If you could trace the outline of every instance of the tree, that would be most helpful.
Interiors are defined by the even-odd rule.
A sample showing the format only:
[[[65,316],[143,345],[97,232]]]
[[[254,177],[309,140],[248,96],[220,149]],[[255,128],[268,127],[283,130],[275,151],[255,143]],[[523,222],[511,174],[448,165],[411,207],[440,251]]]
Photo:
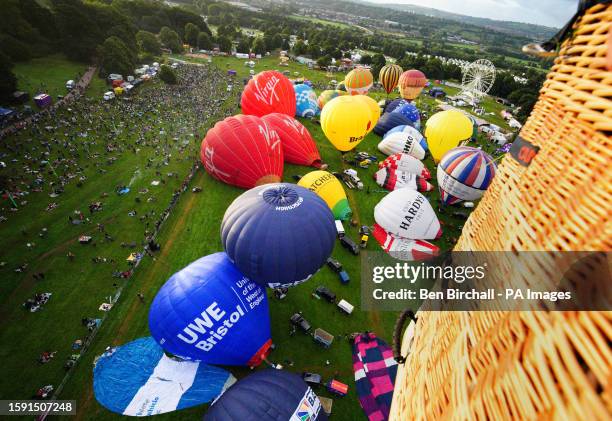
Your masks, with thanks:
[[[307,50],[308,54],[314,59],[316,59],[320,57],[321,55],[321,48],[313,43],[309,43]]]
[[[377,53],[372,57],[372,61],[371,66],[373,75],[378,75],[380,71],[381,68],[386,65],[386,60],[383,54]]]
[[[307,49],[307,47],[305,43],[301,40],[299,40],[294,44],[293,49],[293,53],[298,56],[306,53]]]
[[[192,23],[187,23],[185,26],[185,33],[184,38],[187,44],[188,44],[193,47],[197,46],[198,42],[198,36],[200,32],[200,28],[199,28],[195,25]]]
[[[165,47],[170,49],[173,53],[182,52],[182,45],[179,37],[176,31],[174,31],[165,25],[160,32],[160,39],[162,43]]]
[[[360,63],[366,65],[371,65],[372,63],[372,56],[366,54],[361,57]]]
[[[241,37],[236,48],[236,51],[240,53],[249,53],[251,48],[251,44],[250,39],[246,37]]]
[[[212,50],[212,42],[209,35],[208,34],[204,32],[200,32],[198,35],[197,44],[199,49],[204,50]]]
[[[259,37],[257,37],[254,41],[252,47],[253,52],[257,54],[265,55],[266,51],[266,43],[265,43],[263,38]]]
[[[321,67],[326,67],[330,65],[331,63],[332,58],[330,55],[326,55],[317,59],[317,65]]]
[[[282,40],[282,42],[281,46],[282,50],[287,51],[291,48],[290,47],[289,40],[285,38],[285,39]]]
[[[222,36],[217,38],[217,44],[220,51],[224,52],[231,53],[232,46],[232,42],[229,38],[225,36]]]
[[[145,52],[154,55],[161,55],[161,45],[155,34],[150,32],[141,30],[137,32],[136,37],[139,48],[142,52]]]
[[[12,70],[13,64],[8,56],[0,51],[0,103],[5,103],[12,99],[12,93],[16,90],[17,86],[17,80]]]
[[[222,6],[218,3],[214,3],[209,5],[208,6],[207,11],[209,16],[216,16],[220,15],[223,10]]]
[[[100,74],[104,77],[111,73],[130,74],[133,70],[135,66],[135,55],[125,44],[122,40],[115,36],[111,36],[105,40],[103,44],[98,49],[101,64],[100,69]]]
[[[166,65],[162,65],[160,69],[159,76],[159,78],[167,84],[176,84],[178,80],[175,71],[170,66]]]

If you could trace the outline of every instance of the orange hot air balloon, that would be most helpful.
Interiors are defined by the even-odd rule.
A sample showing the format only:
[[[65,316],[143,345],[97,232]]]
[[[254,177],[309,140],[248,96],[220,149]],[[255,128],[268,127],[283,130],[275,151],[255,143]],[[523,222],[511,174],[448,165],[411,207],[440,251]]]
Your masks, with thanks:
[[[321,166],[321,157],[314,141],[306,127],[294,118],[280,113],[274,113],[261,117],[272,129],[276,131],[280,138],[285,162],[299,165],[312,166],[318,168]]]
[[[408,100],[412,100],[416,98],[420,93],[423,89],[427,82],[426,76],[420,71],[415,69],[410,70],[406,71],[400,76],[399,81],[399,87],[400,93],[403,98]]]
[[[216,123],[214,127],[208,131],[201,145],[200,158],[207,172],[216,179],[228,184],[243,188],[251,188],[258,185],[281,181],[283,170],[283,151],[279,135],[261,118],[248,115],[237,115]]]
[[[373,76],[369,69],[362,67],[357,67],[350,71],[345,78],[344,83],[346,87],[347,92],[351,95],[365,95],[372,86],[373,84]]]
[[[245,87],[242,96],[241,101],[242,113],[250,115],[261,116],[275,112],[281,113],[294,116],[296,111],[296,100],[293,85],[289,79],[282,74],[276,71],[264,71],[254,76]]]

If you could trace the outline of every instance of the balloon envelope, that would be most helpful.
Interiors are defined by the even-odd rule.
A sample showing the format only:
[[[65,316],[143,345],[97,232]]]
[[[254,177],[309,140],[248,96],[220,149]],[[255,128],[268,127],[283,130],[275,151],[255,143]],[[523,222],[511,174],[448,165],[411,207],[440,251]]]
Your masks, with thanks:
[[[397,98],[387,103],[384,109],[384,112],[392,112],[397,108],[403,105],[408,104],[411,102],[402,98]]]
[[[299,121],[292,117],[279,113],[272,113],[261,118],[279,135],[281,141],[284,159],[285,161],[293,164],[318,167],[321,165],[321,158],[315,142],[306,128]]]
[[[95,362],[93,386],[96,399],[102,406],[116,413],[131,416],[147,416],[166,413],[210,402],[220,395],[237,380],[226,370],[198,362],[180,360],[166,356],[162,349],[152,337],[145,337],[111,349],[99,357]]]
[[[389,193],[375,206],[374,213],[375,220],[383,229],[389,233],[409,239],[437,239],[441,234],[440,224],[436,215],[427,198],[417,191],[409,189],[399,189]]]
[[[400,132],[407,133],[414,137],[419,138],[419,143],[425,152],[429,151],[426,139],[422,136],[418,128],[414,127],[411,125],[401,125],[393,128],[386,133],[383,137],[383,139],[388,136],[392,134]]]
[[[430,151],[436,164],[446,152],[455,147],[461,142],[470,139],[473,131],[473,127],[471,122],[467,116],[458,110],[447,110],[436,113],[427,120],[425,129],[425,133]]]
[[[419,111],[415,105],[411,103],[407,103],[399,106],[400,107],[395,108],[392,112],[401,114],[408,118],[411,122],[411,125],[418,130],[420,130],[421,123],[420,122],[420,115]]]
[[[293,116],[295,115],[296,105],[295,95],[293,85],[290,80],[281,73],[276,71],[264,71],[256,75],[247,83],[242,94],[241,101],[242,113],[258,116],[262,116],[270,113],[277,112]]]
[[[379,73],[379,80],[383,86],[387,94],[391,93],[398,85],[400,75],[402,74],[403,70],[399,65],[394,64],[390,64],[382,67]]]
[[[307,118],[311,118],[320,114],[320,110],[318,104],[318,99],[313,89],[309,86],[305,84],[298,84],[294,86],[296,101],[296,116]]]
[[[424,159],[426,153],[423,147],[424,140],[421,134],[416,129],[412,128],[413,131],[399,131],[385,136],[378,145],[378,149],[382,152],[388,155],[392,155],[398,153],[406,153],[420,160]]]
[[[471,147],[458,147],[451,150],[444,155],[438,165],[437,174],[437,179],[440,192],[440,199],[445,204],[453,204],[463,200],[470,201],[480,199],[492,181],[496,171],[496,167],[492,158],[482,150]]]
[[[378,224],[374,224],[373,235],[384,251],[393,257],[400,260],[405,261],[426,260],[438,255],[439,251],[438,247],[424,240],[414,240],[405,238],[391,234],[386,231]]]
[[[371,112],[371,117],[372,121],[376,121],[380,118],[381,112],[380,108],[377,102],[372,98],[366,95],[360,95],[356,97],[358,101],[360,101],[363,103],[367,105]],[[372,127],[368,132],[374,129]]]
[[[336,234],[334,217],[328,206],[319,196],[303,187],[287,183],[278,183],[254,188],[242,194],[231,203],[224,216],[221,227],[221,241],[228,255],[240,270],[253,281],[272,288],[293,286],[306,281],[323,266],[333,250]]]
[[[323,109],[321,115],[321,126],[324,133],[330,142],[340,151],[348,151],[354,149],[372,129],[376,123],[374,119],[372,108],[363,100],[358,97],[350,96],[340,96],[329,101]]]
[[[434,187],[423,178],[413,173],[389,168],[381,168],[373,175],[374,179],[379,186],[391,191],[402,188],[407,188],[418,191],[423,192],[431,191]]]
[[[304,176],[299,180],[298,185],[304,187],[320,196],[327,204],[332,211],[335,219],[340,220],[346,220],[350,218],[352,213],[344,190],[339,180],[331,173],[324,171],[312,171]]]
[[[410,70],[406,71],[400,76],[399,83],[399,88],[401,96],[406,99],[411,100],[416,98],[420,93],[426,84],[427,80],[424,74],[420,71],[415,69]]]
[[[283,154],[281,141],[277,133],[262,119],[255,116],[237,115],[216,123],[214,127],[209,130],[202,142],[200,154],[201,160],[207,172],[216,179],[231,185],[244,188],[250,188],[256,185],[280,181],[283,173]]]
[[[338,96],[347,95],[347,92],[339,90],[325,90],[319,95],[318,100],[318,104],[320,109],[324,109],[322,108],[332,99]]]
[[[412,122],[407,118],[401,114],[392,112],[386,112],[381,116],[376,125],[373,132],[380,136],[384,136],[388,131],[395,127],[402,125],[412,125]]]
[[[397,153],[388,157],[383,161],[379,162],[379,169],[386,168],[394,169],[415,174],[420,176],[427,180],[431,179],[431,174],[422,161],[406,153]]]
[[[149,314],[149,326],[153,337],[166,351],[182,358],[223,365],[258,365],[266,355],[271,345],[270,321],[266,293],[263,288],[246,278],[230,260],[225,253],[216,253],[197,260],[173,275],[158,292],[151,306]]]
[[[367,93],[373,84],[373,76],[369,69],[362,67],[357,67],[350,71],[345,78],[344,82],[347,92],[351,95],[362,95]]]
[[[318,398],[311,388],[301,379],[299,375],[282,370],[266,369],[252,374],[242,379],[225,392],[209,409],[204,416],[204,421],[229,421],[246,420],[269,421],[287,420],[292,421],[326,421],[327,417]]]

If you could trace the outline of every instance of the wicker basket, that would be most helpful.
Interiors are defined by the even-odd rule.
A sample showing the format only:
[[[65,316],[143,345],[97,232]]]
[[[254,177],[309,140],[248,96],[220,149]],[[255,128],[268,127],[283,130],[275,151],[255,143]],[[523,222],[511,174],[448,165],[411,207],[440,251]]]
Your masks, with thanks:
[[[612,414],[612,312],[434,312],[420,311],[416,325],[411,325],[404,335],[402,353],[408,357],[398,373],[390,420],[485,420],[610,420]],[[612,140],[612,74],[607,43],[612,31],[612,5],[592,6],[577,22],[571,38],[565,41],[541,91],[539,99],[520,136],[541,149],[526,168],[509,156],[504,158],[490,187],[466,224],[455,250],[513,250],[610,251],[612,247]],[[548,262],[536,262],[536,270],[546,273]]]

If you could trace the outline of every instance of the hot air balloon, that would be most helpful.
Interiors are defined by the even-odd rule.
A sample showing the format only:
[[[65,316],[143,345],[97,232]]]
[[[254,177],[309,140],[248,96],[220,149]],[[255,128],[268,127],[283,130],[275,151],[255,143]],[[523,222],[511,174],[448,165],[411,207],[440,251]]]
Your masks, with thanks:
[[[149,327],[153,337],[166,351],[185,359],[196,360],[211,364],[256,366],[263,360],[272,344],[270,329],[270,322],[267,299],[265,290],[245,277],[231,261],[225,253],[216,253],[199,259],[173,275],[161,288],[154,299],[149,312]]]
[[[410,120],[401,114],[397,113],[390,112],[385,112],[379,119],[374,129],[374,133],[380,136],[384,136],[388,131],[397,126],[404,125],[411,125],[412,123]]]
[[[379,186],[391,191],[402,188],[407,188],[423,192],[431,191],[434,187],[423,178],[413,173],[389,168],[382,168],[373,174],[373,178]]]
[[[315,142],[306,128],[296,119],[287,115],[278,113],[272,113],[261,118],[280,136],[285,163],[286,162],[298,165],[312,166],[318,168],[321,164],[321,158]]]
[[[372,120],[372,121],[376,121],[380,118],[381,112],[380,108],[377,102],[372,98],[366,95],[358,95],[360,96],[356,96],[357,100],[362,102],[366,104],[369,108],[371,112]]]
[[[405,131],[401,131],[390,134],[384,137],[378,145],[378,149],[382,152],[388,155],[392,155],[398,153],[403,153],[408,154],[420,160],[424,159],[426,154],[425,149],[423,146],[424,140],[421,134],[416,129],[412,129],[414,132]]]
[[[421,126],[420,119],[420,115],[419,111],[416,106],[412,103],[408,103],[398,106],[400,107],[395,108],[392,112],[401,114],[406,117],[411,121],[411,125],[419,131]]]
[[[390,64],[382,67],[379,73],[379,80],[383,86],[387,94],[389,94],[397,87],[399,80],[401,73],[402,75],[403,69],[399,65],[395,64]]]
[[[322,108],[332,99],[338,96],[347,95],[347,92],[338,90],[325,90],[319,95],[318,100],[318,104],[320,109],[324,109]]]
[[[420,176],[427,180],[431,179],[431,174],[422,161],[406,153],[397,153],[388,157],[383,161],[379,162],[379,169],[388,168],[398,170],[415,174]]]
[[[293,286],[306,281],[323,266],[333,250],[336,235],[334,217],[327,204],[316,194],[303,187],[286,183],[278,183],[254,188],[244,193],[234,200],[225,213],[221,227],[221,239],[228,256],[245,275],[255,282],[272,288]]]
[[[436,246],[424,240],[416,240],[408,239],[388,233],[381,227],[377,224],[374,224],[373,235],[384,251],[396,259],[404,261],[409,261],[426,260],[438,255],[440,249]]]
[[[296,105],[295,95],[293,85],[290,80],[281,73],[274,71],[264,71],[254,76],[245,87],[242,94],[241,103],[242,112],[249,115],[262,116],[270,113],[277,112],[293,116],[295,115]]]
[[[307,118],[311,118],[320,114],[320,110],[318,104],[318,100],[316,94],[312,88],[305,84],[298,84],[294,86],[296,102],[296,116]]]
[[[344,80],[347,92],[351,95],[365,95],[373,85],[373,78],[372,74],[368,68],[362,67],[356,67],[347,74]]]
[[[409,189],[399,189],[389,193],[375,206],[374,213],[375,221],[388,233],[409,239],[435,239],[441,236],[440,224],[436,215],[427,198],[417,191]]]
[[[397,98],[392,100],[387,103],[384,109],[384,112],[392,112],[397,108],[403,105],[408,104],[411,102],[402,98]]]
[[[424,87],[427,82],[425,75],[419,70],[411,69],[401,74],[399,81],[399,86],[400,94],[404,99],[413,100],[420,94]]]
[[[327,417],[316,394],[298,375],[284,370],[268,369],[258,371],[240,380],[224,393],[209,409],[204,416],[204,421],[229,421],[246,420],[269,421],[287,420],[292,421],[326,421]]]
[[[463,200],[470,201],[480,199],[490,184],[496,172],[496,167],[492,158],[482,150],[471,147],[458,147],[452,149],[443,156],[438,165],[437,172],[437,179],[440,192],[440,198],[443,204],[453,204]]]
[[[327,204],[332,211],[335,219],[340,220],[348,220],[351,216],[352,212],[349,205],[345,192],[339,180],[331,173],[324,171],[312,171],[304,176],[299,180],[298,185],[308,189],[321,197]]]
[[[337,85],[337,90],[345,92],[348,94],[346,86],[344,82],[342,82]]]
[[[419,143],[426,153],[429,150],[426,139],[422,136],[418,128],[416,128],[411,125],[401,125],[393,128],[386,133],[383,137],[384,138],[391,135],[395,133],[401,133],[399,132],[407,133],[415,137],[420,139]]]
[[[166,356],[163,350],[152,337],[144,337],[120,346],[111,348],[95,360],[93,387],[95,398],[102,406],[118,414],[132,416],[148,416],[166,413],[210,402],[220,395],[237,380],[229,372],[217,367],[198,362],[182,360]]]
[[[458,110],[447,110],[436,113],[427,120],[425,129],[425,133],[430,151],[436,164],[446,152],[455,147],[461,142],[470,139],[473,131],[473,127],[471,122],[467,116]]]
[[[215,178],[228,184],[243,188],[250,188],[256,185],[280,181],[283,173],[283,152],[279,135],[262,119],[255,116],[237,115],[216,123],[214,127],[207,133],[202,143],[200,155],[203,164],[207,172]]]
[[[373,118],[373,112],[368,103],[357,97],[349,96],[339,96],[328,102],[321,113],[321,126],[324,133],[330,142],[339,150],[344,152],[354,149],[372,129],[377,122]]]

